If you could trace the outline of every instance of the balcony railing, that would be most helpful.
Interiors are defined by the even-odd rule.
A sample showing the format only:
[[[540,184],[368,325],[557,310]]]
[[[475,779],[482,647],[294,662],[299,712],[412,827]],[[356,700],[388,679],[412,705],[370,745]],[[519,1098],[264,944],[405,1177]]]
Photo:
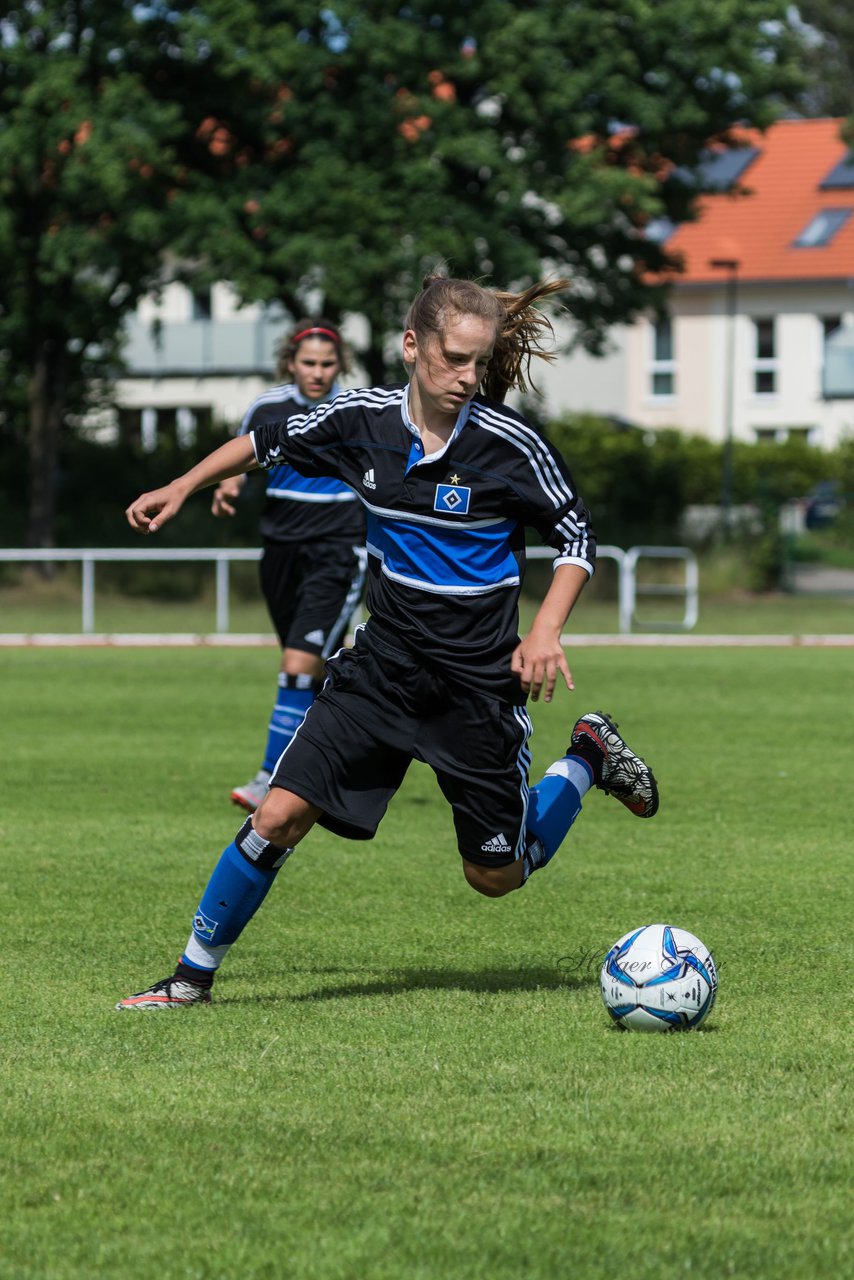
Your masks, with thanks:
[[[141,377],[262,374],[269,377],[275,371],[277,346],[289,328],[287,317],[275,318],[266,315],[253,320],[232,321],[192,320],[181,322],[164,322],[158,326],[143,322],[137,317],[131,317],[126,324],[127,339],[124,352],[130,376]]]

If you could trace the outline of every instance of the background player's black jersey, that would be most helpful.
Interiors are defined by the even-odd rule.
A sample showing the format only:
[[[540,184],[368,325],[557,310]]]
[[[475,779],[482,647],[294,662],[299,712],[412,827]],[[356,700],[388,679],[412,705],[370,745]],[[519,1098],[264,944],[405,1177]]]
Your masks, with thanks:
[[[371,616],[419,656],[465,688],[479,688],[507,702],[523,701],[519,680],[510,670],[510,656],[518,641],[518,600],[524,567],[525,526],[530,526],[558,552],[555,563],[576,563],[593,573],[596,541],[564,460],[519,413],[478,396],[460,412],[454,435],[441,451],[425,459],[419,433],[409,418],[407,387],[352,390],[313,410],[258,424],[251,433],[258,463],[267,468],[288,461],[307,476],[334,476],[354,488],[367,510],[369,566],[368,610]]]
[[[265,539],[277,542],[300,542],[329,539],[355,545],[364,542],[364,515],[357,497],[347,485],[332,477],[306,477],[287,464],[271,467],[267,477],[266,501],[260,520],[260,532]],[[305,414],[313,405],[299,394],[295,384],[285,384],[273,388],[259,396],[250,406],[241,424],[240,435],[266,422],[286,420],[291,414]]]

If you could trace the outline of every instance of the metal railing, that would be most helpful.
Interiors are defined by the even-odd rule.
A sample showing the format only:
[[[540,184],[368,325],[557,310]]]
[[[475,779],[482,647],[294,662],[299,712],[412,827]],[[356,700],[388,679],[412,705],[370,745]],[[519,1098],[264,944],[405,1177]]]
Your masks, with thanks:
[[[699,613],[699,567],[694,553],[688,548],[639,545],[626,550],[615,546],[604,545],[597,547],[597,559],[610,559],[617,563],[618,575],[618,625],[620,635],[632,634],[633,627],[649,630],[674,631],[687,631],[696,626]],[[638,597],[643,595],[666,597],[680,596],[684,599],[685,605],[682,619],[665,621],[638,618],[637,607]],[[686,568],[683,583],[638,583],[638,562],[645,558],[681,561]],[[552,547],[526,547],[528,559],[550,559],[556,554]]]
[[[95,564],[101,562],[213,562],[215,566],[215,628],[217,635],[229,632],[229,564],[233,561],[259,561],[262,550],[253,548],[198,548],[160,549],[144,547],[136,549],[112,548],[14,550],[0,549],[0,562],[58,563],[77,562],[81,563],[81,634],[88,635],[95,634]]]
[[[618,568],[618,606],[620,634],[631,634],[633,627],[687,632],[696,625],[698,614],[698,566],[694,553],[683,547],[636,546],[628,550],[606,545],[598,547],[597,558],[614,560]],[[96,563],[210,562],[215,565],[215,633],[221,635],[229,633],[230,562],[259,561],[262,552],[255,548],[143,548],[24,549],[0,549],[0,563],[81,563],[81,635],[95,635]],[[680,596],[686,602],[682,620],[664,622],[638,621],[637,600],[639,595]],[[637,584],[637,563],[645,558],[678,560],[685,564],[684,583]],[[552,559],[556,550],[544,546],[526,547],[528,559]]]
[[[699,569],[697,560],[693,552],[683,547],[641,546],[629,549],[621,566],[620,607],[620,634],[630,634],[633,626],[643,629],[679,632],[691,631],[697,624],[699,611]],[[665,621],[648,619],[641,621],[637,615],[637,599],[639,595],[665,597],[680,596],[685,601],[682,620]],[[681,561],[685,571],[683,583],[637,583],[637,563],[644,558]]]

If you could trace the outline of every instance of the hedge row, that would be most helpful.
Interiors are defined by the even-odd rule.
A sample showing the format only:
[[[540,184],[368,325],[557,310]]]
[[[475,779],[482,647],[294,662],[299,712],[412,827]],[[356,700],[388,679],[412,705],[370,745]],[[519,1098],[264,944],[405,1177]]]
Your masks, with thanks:
[[[672,542],[686,538],[682,518],[687,506],[719,503],[721,497],[723,456],[721,445],[673,430],[645,432],[585,414],[552,420],[544,430],[564,454],[592,513],[601,542],[626,546],[641,542]],[[101,445],[70,431],[64,437],[57,486],[56,546],[123,546],[136,542],[123,517],[124,508],[136,494],[165,482],[197,461],[200,449],[178,447],[174,440],[162,440],[155,451],[147,454],[134,444]],[[770,526],[783,502],[809,494],[820,482],[831,481],[844,493],[854,493],[854,441],[847,441],[834,451],[821,451],[799,440],[778,444],[734,445],[732,471],[734,504],[752,504]],[[161,545],[255,545],[262,484],[260,476],[252,482],[234,520],[215,520],[203,498],[188,504],[179,520],[164,529]],[[0,441],[0,467],[4,493],[0,511],[0,537],[4,546],[23,546],[26,526],[27,460],[20,441],[8,435]],[[227,438],[225,430],[205,440],[205,451]]]

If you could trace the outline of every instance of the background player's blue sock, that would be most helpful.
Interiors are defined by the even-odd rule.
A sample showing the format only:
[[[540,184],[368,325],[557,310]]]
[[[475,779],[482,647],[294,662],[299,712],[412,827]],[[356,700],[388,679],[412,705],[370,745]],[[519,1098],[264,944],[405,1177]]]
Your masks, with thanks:
[[[233,841],[223,852],[211,876],[193,920],[193,930],[181,959],[181,965],[210,974],[218,968],[231,946],[263,902],[280,868],[268,869],[256,866],[244,856]],[[282,863],[291,851],[283,851]],[[247,829],[245,825],[236,841]],[[266,844],[257,837],[257,843]]]
[[[278,679],[278,691],[268,728],[268,736],[262,769],[272,775],[278,760],[302,722],[322,682],[309,675],[288,675],[280,673]]]
[[[523,856],[523,884],[535,870],[546,865],[557,851],[582,808],[581,799],[594,782],[592,767],[577,755],[569,755],[551,765],[542,780],[530,790],[527,823],[528,845]]]

